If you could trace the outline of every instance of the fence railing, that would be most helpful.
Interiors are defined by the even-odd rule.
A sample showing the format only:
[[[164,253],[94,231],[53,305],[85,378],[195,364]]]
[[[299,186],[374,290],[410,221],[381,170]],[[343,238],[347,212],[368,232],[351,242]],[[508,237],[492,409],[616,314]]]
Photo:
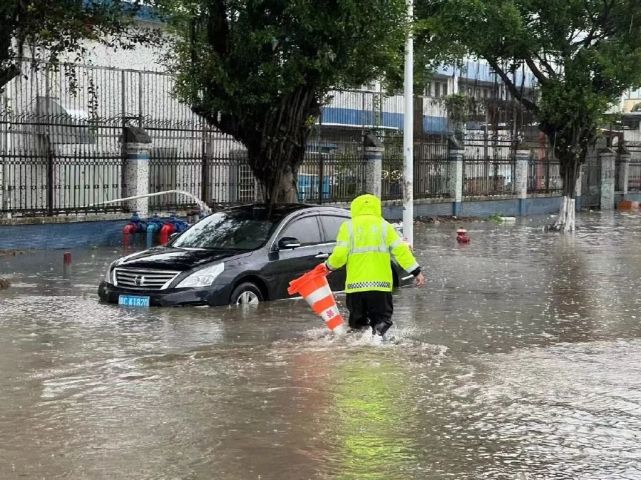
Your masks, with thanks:
[[[528,165],[528,180],[527,189],[528,193],[549,194],[558,194],[562,192],[562,180],[560,174],[560,166],[558,161],[547,158],[539,159],[532,157]]]
[[[174,78],[166,73],[73,65],[54,68],[23,61],[23,74],[8,83],[0,102],[0,212],[21,215],[52,215],[91,212],[124,211],[124,205],[102,203],[125,196],[128,189],[126,174],[127,156],[121,142],[126,126],[142,127],[152,139],[149,149],[149,193],[176,189],[191,193],[209,203],[230,204],[256,201],[261,198],[259,187],[246,161],[243,146],[231,137],[209,127],[186,106],[173,98]],[[361,150],[365,131],[375,131],[385,145],[381,183],[383,200],[402,199],[403,172],[402,129],[402,97],[385,95],[379,91],[335,91],[310,136],[307,154],[298,174],[299,200],[306,202],[348,202],[365,189],[365,163]],[[451,164],[448,160],[447,129],[442,102],[419,96],[416,103],[422,109],[421,128],[415,128],[414,149],[414,195],[416,199],[449,198],[451,190]],[[464,195],[504,195],[514,193],[514,165],[512,144],[504,134],[488,134],[487,129],[482,133],[470,133],[465,145]],[[192,205],[185,195],[173,194],[149,198],[151,210],[177,209]],[[550,163],[542,181],[532,181],[533,191],[553,191],[554,166]],[[513,108],[505,108],[505,115],[512,115]],[[508,119],[501,117],[497,124],[504,124]]]
[[[641,160],[637,160],[635,161],[631,161],[629,165],[628,182],[628,191],[635,192],[641,192]]]

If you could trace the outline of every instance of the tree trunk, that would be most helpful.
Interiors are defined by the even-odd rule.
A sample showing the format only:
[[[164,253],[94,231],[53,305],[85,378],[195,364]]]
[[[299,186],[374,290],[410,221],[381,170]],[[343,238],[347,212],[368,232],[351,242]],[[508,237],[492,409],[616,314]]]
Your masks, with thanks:
[[[243,143],[248,148],[248,162],[255,177],[260,183],[264,201],[271,207],[276,203],[294,203],[298,200],[297,189],[297,176],[298,170],[304,159],[307,141],[314,118],[320,114],[319,95],[312,87],[302,86],[282,98],[280,105],[262,112],[249,112],[247,116],[242,118],[227,116],[223,116],[219,119],[213,119],[215,124],[224,132],[232,135]]]
[[[563,232],[570,232],[575,230],[575,199],[568,196],[562,197],[559,215],[552,227],[553,230]]]
[[[567,233],[575,230],[576,188],[576,184],[578,177],[581,156],[574,154],[565,155],[565,152],[561,152],[563,156],[559,156],[560,164],[560,171],[563,184],[563,196],[558,217],[551,227],[552,230]]]

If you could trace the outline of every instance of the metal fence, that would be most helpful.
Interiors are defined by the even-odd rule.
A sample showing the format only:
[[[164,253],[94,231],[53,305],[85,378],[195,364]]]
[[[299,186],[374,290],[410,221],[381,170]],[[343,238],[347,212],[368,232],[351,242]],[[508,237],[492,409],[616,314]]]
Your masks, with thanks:
[[[641,145],[636,145],[636,144],[628,147],[630,154],[630,160],[628,174],[628,191],[633,192],[641,192]]]
[[[150,136],[149,193],[174,189],[183,190],[214,204],[229,204],[255,201],[261,198],[259,188],[246,161],[244,147],[232,138],[208,126],[187,107],[172,96],[174,78],[166,73],[63,64],[60,68],[23,61],[23,74],[10,82],[0,100],[0,212],[22,215],[50,215],[86,212],[124,211],[124,205],[102,203],[123,197],[127,189],[125,174],[126,153],[121,144],[124,129],[129,126],[143,127]],[[307,202],[332,202],[349,201],[364,190],[365,168],[362,145],[364,133],[372,131],[382,139],[385,149],[383,161],[382,196],[385,200],[401,199],[403,178],[402,121],[402,96],[387,96],[379,91],[334,91],[310,137],[306,156],[298,175],[299,200]],[[447,154],[447,124],[428,130],[428,119],[445,119],[446,113],[439,99],[418,96],[415,103],[418,109],[414,145],[414,198],[446,198],[450,196],[450,165]],[[470,129],[465,147],[464,195],[505,195],[514,193],[514,152],[509,135]],[[531,191],[555,192],[558,169],[546,159],[533,161]],[[169,210],[190,206],[192,201],[181,194],[150,198],[151,210]],[[497,126],[507,119],[496,118]]]

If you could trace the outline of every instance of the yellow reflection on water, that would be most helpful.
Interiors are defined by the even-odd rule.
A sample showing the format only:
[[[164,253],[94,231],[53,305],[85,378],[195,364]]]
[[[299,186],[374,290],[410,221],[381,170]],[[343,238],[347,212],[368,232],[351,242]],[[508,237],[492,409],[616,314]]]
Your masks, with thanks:
[[[403,403],[407,372],[403,371],[398,364],[391,361],[382,360],[373,365],[368,362],[362,363],[341,364],[336,371],[339,381],[335,391],[336,425],[337,442],[339,449],[336,461],[338,478],[368,480],[403,478],[404,467],[417,462],[413,452],[414,446],[407,428],[413,425],[409,405]]]

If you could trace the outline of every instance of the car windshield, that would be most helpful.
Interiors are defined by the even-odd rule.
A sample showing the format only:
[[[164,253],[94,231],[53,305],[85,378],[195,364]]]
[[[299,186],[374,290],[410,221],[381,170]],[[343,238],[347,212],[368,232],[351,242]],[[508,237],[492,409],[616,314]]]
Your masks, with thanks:
[[[226,249],[235,250],[254,250],[265,244],[281,218],[275,218],[267,219],[261,210],[257,212],[244,210],[235,212],[219,212],[211,215],[196,224],[181,235],[172,243],[171,247],[184,248]]]

